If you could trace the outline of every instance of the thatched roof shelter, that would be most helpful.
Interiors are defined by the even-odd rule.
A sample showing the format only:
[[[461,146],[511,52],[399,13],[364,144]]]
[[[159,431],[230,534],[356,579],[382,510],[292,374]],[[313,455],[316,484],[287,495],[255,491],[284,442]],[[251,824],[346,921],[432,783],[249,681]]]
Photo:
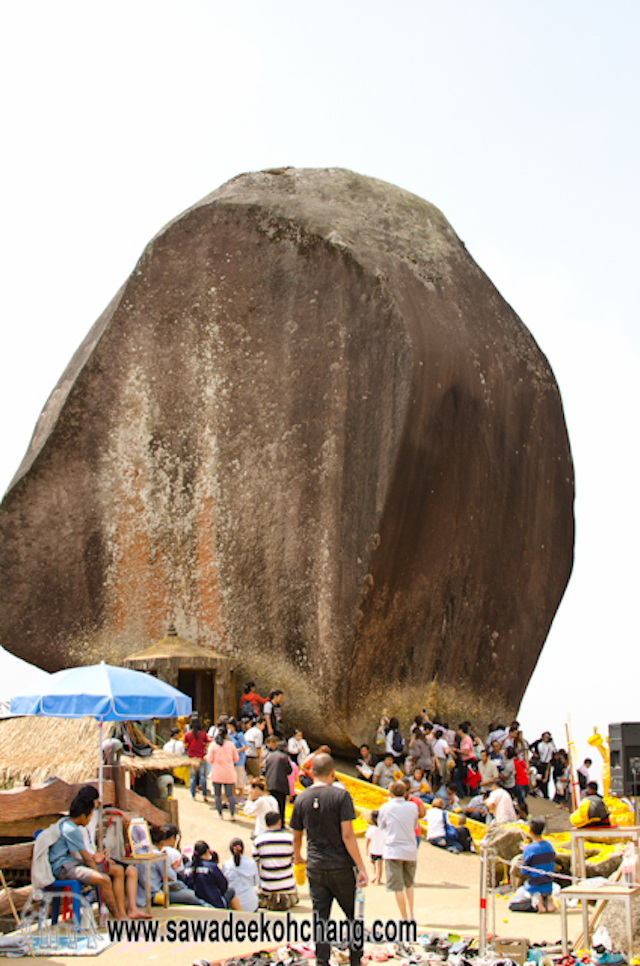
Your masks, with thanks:
[[[55,776],[69,783],[87,781],[97,777],[99,735],[97,721],[90,717],[75,719],[30,716],[0,720],[0,782],[23,782],[28,779],[33,785]],[[186,764],[184,758],[155,749],[149,757],[136,757],[122,756],[121,765],[135,773],[169,769]],[[114,723],[105,723],[103,736],[108,737],[114,728]]]

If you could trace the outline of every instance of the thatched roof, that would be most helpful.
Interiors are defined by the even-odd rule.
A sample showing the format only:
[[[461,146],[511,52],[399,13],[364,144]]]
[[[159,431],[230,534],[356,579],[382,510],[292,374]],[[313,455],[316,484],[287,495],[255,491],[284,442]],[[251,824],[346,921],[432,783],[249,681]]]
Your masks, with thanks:
[[[57,777],[69,783],[96,779],[98,764],[98,724],[94,718],[69,719],[31,716],[0,720],[0,782],[16,781],[21,783],[28,778],[33,785],[52,777]],[[121,764],[134,772],[140,772],[169,769],[185,764],[185,760],[163,751],[154,750],[149,758],[122,756]],[[112,723],[104,725],[104,737],[108,736],[114,728]]]
[[[160,662],[172,662],[188,668],[217,668],[220,663],[230,662],[229,658],[216,652],[212,648],[180,638],[175,633],[170,633],[164,638],[140,651],[127,656],[123,662],[125,666],[133,666],[137,668],[157,667]]]

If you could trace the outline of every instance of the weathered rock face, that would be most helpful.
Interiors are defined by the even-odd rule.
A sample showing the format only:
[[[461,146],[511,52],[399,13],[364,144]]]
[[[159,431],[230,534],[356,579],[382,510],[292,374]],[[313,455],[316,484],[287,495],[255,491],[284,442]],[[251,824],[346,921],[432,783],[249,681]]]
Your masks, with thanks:
[[[423,705],[456,720],[515,713],[569,578],[573,554],[573,470],[559,392],[550,367],[528,331],[473,260],[438,209],[399,188],[343,170],[280,170],[237,177],[172,222],[150,243],[132,275],[91,330],[47,403],[28,451],[0,509],[0,641],[49,670],[102,658],[113,662],[163,636],[169,617],[182,635],[230,654],[262,687],[283,686],[290,720],[343,749],[369,735],[383,707],[406,719]]]

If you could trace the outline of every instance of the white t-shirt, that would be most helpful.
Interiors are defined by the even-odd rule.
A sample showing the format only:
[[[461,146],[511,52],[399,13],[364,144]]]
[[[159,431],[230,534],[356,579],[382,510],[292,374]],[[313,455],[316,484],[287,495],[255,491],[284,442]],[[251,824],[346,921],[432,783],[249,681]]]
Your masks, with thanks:
[[[426,812],[427,830],[427,839],[433,839],[444,838],[446,835],[445,823],[443,810],[437,807],[432,807]]]
[[[437,758],[444,759],[448,757],[449,751],[449,747],[444,737],[443,737],[436,740],[433,746],[435,755]]]
[[[378,813],[378,827],[386,832],[386,837],[383,854],[385,860],[415,861],[417,857],[417,848],[415,832],[415,828],[418,822],[418,808],[414,803],[401,798],[392,797],[389,801],[382,805]]]
[[[292,736],[288,742],[287,751],[290,756],[295,756],[299,767],[301,767],[303,762],[310,755],[310,749],[308,744],[304,738],[298,739]]]
[[[255,726],[248,729],[244,734],[245,741],[248,746],[246,756],[247,758],[260,757],[260,750],[264,740],[264,734],[262,729]],[[258,754],[254,754],[254,748],[257,753]]]
[[[486,802],[488,807],[495,805],[493,810],[494,820],[498,823],[517,822],[517,815],[513,804],[513,800],[509,792],[502,788],[492,790]]]
[[[547,764],[551,761],[556,750],[555,745],[553,741],[549,742],[540,741],[537,748],[538,757],[542,763]]]
[[[164,750],[168,753],[175,754],[180,756],[184,756],[184,744],[181,740],[177,739],[171,739],[165,743]]]
[[[386,833],[384,829],[380,828],[376,825],[369,825],[365,833],[365,838],[369,840],[370,844],[370,855],[382,856],[386,839]]]
[[[248,800],[243,807],[244,814],[255,817],[254,838],[266,831],[266,827],[265,816],[270,812],[279,812],[279,807],[278,803],[274,797],[270,795],[262,795],[254,801]]]

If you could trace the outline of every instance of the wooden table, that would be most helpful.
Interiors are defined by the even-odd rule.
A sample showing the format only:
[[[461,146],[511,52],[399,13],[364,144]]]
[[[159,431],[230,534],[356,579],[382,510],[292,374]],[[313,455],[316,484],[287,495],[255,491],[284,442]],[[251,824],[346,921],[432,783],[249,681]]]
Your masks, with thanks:
[[[590,886],[587,881],[564,888],[559,892],[562,935],[562,950],[565,956],[568,952],[567,929],[567,900],[574,898],[580,900],[582,904],[583,930],[583,940],[585,949],[590,947],[588,901],[608,900],[615,899],[622,901],[625,905],[628,954],[630,961],[633,955],[633,932],[631,910],[631,899],[640,893],[640,886],[627,886],[617,883],[606,883],[598,887]]]
[[[126,865],[147,865],[159,862],[163,862],[163,882],[164,904],[165,908],[169,906],[168,862],[168,855],[164,852],[155,852],[149,855],[139,856],[131,856],[117,860]],[[149,870],[146,870],[145,883],[146,911],[151,913],[152,908],[151,885]]]

